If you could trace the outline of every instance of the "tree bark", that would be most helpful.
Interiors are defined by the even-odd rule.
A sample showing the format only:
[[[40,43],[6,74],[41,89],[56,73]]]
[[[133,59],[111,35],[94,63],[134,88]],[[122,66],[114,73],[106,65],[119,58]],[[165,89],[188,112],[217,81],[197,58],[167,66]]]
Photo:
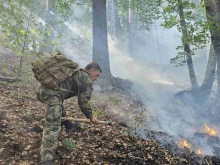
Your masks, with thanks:
[[[188,35],[187,32],[186,24],[184,16],[182,1],[183,0],[178,0],[179,12],[180,19],[180,23],[182,30],[182,43],[184,47],[184,51],[186,56],[188,69],[189,71],[189,75],[191,83],[192,89],[197,89],[198,87],[197,79],[195,74],[194,67],[192,59],[190,47],[188,43],[187,42]]]
[[[129,20],[128,24],[129,40],[129,51],[131,56],[135,55],[134,54],[134,13],[131,8],[130,5],[129,3],[128,13],[128,22]],[[130,0],[129,1],[130,4]]]
[[[218,86],[217,91],[215,103],[212,110],[213,115],[217,121],[219,119],[220,115],[219,111],[220,107],[220,30],[219,32],[220,25],[219,27],[220,19],[220,0],[214,0],[216,1],[210,0],[205,0],[206,10],[206,16],[208,21],[209,21],[211,26],[210,27],[211,38],[213,45],[216,57],[217,67],[217,82]]]
[[[34,37],[32,45],[33,52],[37,52],[36,39]]]
[[[216,68],[216,58],[213,45],[211,42],[210,48],[208,62],[207,66],[204,80],[200,88],[201,88],[201,90],[205,92],[207,94],[208,98],[211,92],[214,80]]]
[[[55,15],[51,14],[50,15],[46,15],[45,22],[45,26],[44,35],[43,44],[41,44],[40,52],[43,53],[48,52],[52,52],[53,50],[53,46],[51,42],[52,41],[53,41],[55,37],[55,36],[54,32],[55,33],[53,29],[55,25],[54,26],[53,22],[55,19]],[[47,0],[47,6],[46,10],[49,12],[52,12],[55,5],[54,6],[54,1],[50,0]]]
[[[114,8],[115,4],[114,6],[114,0],[109,0],[108,3],[108,21],[109,25],[108,28],[108,32],[113,35],[115,35],[115,12]]]
[[[119,15],[118,7],[118,3],[117,0],[113,1],[115,2],[114,5],[115,20],[115,30],[116,36],[121,35],[123,34],[123,30],[121,26],[121,21]]]
[[[162,49],[161,48],[160,39],[158,33],[160,32],[157,30],[157,26],[155,22],[154,24],[154,28],[156,37],[155,35],[157,43],[157,58],[159,63],[161,64],[162,63],[160,54]]]
[[[213,84],[214,82],[215,75],[216,69],[216,58],[213,46],[213,45],[211,42],[210,48],[208,61],[206,71],[204,80],[201,86],[194,96],[196,98],[194,99],[197,103],[201,104],[202,103],[206,103],[211,93]]]
[[[101,67],[102,71],[102,74],[100,75],[107,77],[111,76],[110,68],[109,55],[108,46],[107,31],[107,27],[106,8],[106,0],[93,0],[93,61],[98,63]]]

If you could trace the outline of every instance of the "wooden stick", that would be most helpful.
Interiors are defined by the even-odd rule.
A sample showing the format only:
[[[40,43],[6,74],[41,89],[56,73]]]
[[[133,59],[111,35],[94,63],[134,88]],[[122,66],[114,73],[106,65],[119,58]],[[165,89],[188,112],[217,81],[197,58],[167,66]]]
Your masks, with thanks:
[[[61,120],[66,120],[78,122],[90,123],[92,122],[88,119],[81,119],[69,117],[61,117]],[[116,123],[109,121],[102,121],[98,120],[98,124],[115,125],[114,124]],[[46,116],[38,114],[36,114],[32,115],[34,116],[43,118]]]

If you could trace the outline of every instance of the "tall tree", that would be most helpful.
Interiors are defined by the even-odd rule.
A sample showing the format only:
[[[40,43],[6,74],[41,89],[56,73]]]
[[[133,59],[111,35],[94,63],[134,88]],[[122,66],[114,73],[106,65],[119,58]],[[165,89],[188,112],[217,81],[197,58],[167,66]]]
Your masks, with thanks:
[[[216,58],[212,42],[211,42],[209,54],[208,62],[206,71],[204,80],[201,86],[201,88],[205,90],[209,93],[211,92],[212,86],[214,81],[216,66]]]
[[[108,0],[108,24],[109,24],[108,28],[109,26],[108,30],[110,34],[115,35],[115,12],[114,8],[115,4],[114,6],[114,0]]]
[[[198,89],[198,85],[197,80],[195,73],[192,59],[192,55],[194,55],[195,50],[203,48],[207,46],[207,39],[208,33],[207,24],[205,20],[205,18],[202,13],[197,14],[193,12],[197,6],[193,3],[189,1],[191,0],[179,0],[175,1],[171,0],[167,0],[167,6],[163,7],[163,9],[164,13],[162,15],[164,19],[163,23],[161,25],[167,28],[177,27],[177,28],[182,35],[181,36],[181,45],[175,49],[179,50],[178,55],[172,59],[171,58],[171,63],[177,64],[178,65],[182,65],[185,63],[187,63],[190,80],[192,88],[193,89]]]
[[[134,8],[132,6],[131,0],[129,0],[128,15],[128,30],[129,46],[128,44],[129,48],[129,51],[131,56],[135,55],[134,54],[135,38],[135,34],[136,30],[137,30],[135,25],[137,24],[136,19],[135,21],[136,17],[135,19],[136,16],[134,10]]]
[[[182,39],[181,37],[183,45],[186,58],[187,62],[188,69],[189,71],[189,75],[191,83],[192,89],[194,89],[198,88],[198,86],[197,79],[195,74],[194,67],[192,59],[190,47],[188,41],[188,36],[187,27],[184,15],[183,8],[183,4],[182,0],[178,0],[178,5],[180,21],[180,25],[182,30]]]
[[[95,62],[99,63],[99,64],[101,67],[103,72],[102,77],[104,76],[105,78],[110,77],[111,77],[110,65],[109,58],[108,44],[107,33],[107,26],[106,7],[106,0],[93,0],[93,59],[91,59]]]
[[[115,30],[116,36],[121,35],[123,34],[123,30],[121,24],[121,20],[119,15],[118,2],[117,0],[114,1],[114,6],[115,20]]]
[[[210,48],[208,61],[206,71],[204,80],[201,86],[198,91],[198,92],[195,93],[195,99],[197,103],[206,103],[211,93],[213,84],[214,82],[216,71],[216,57],[213,45],[213,42],[211,42]],[[205,2],[206,9],[205,12],[206,10],[207,27],[212,31],[213,31],[213,27],[212,27],[215,23],[215,14],[214,2],[209,0]],[[195,2],[193,3],[197,3],[199,2]]]
[[[0,38],[3,42],[6,47],[11,50],[15,53],[20,55],[20,66],[18,70],[18,74],[21,74],[20,73],[24,59],[24,57],[28,52],[29,51],[28,42],[33,42],[30,40],[34,38],[31,37],[35,35],[40,35],[40,32],[38,24],[36,20],[36,16],[34,14],[36,7],[33,3],[26,0],[22,0],[24,1],[1,1],[0,4],[1,11],[0,14],[1,18],[0,25]],[[36,4],[40,3],[36,0]]]
[[[47,51],[52,52],[53,50],[53,46],[52,42],[54,41],[55,35],[55,30],[52,28],[55,28],[54,19],[55,21],[55,15],[54,11],[55,5],[55,1],[53,0],[47,0],[46,6],[46,10],[49,11],[47,12],[52,14],[47,14],[45,20],[45,26],[43,42],[40,47],[40,52],[44,53],[45,52],[49,52]]]
[[[220,110],[219,112],[220,106],[220,0],[205,0],[206,12],[207,19],[210,23],[209,22],[210,28],[211,38],[213,45],[216,57],[217,67],[217,83],[218,85],[216,97],[215,104],[212,110],[213,114],[217,120],[220,116]]]
[[[155,19],[159,18],[159,9],[161,1],[150,0],[146,1],[140,0],[118,0],[118,5],[120,9],[121,13],[123,13],[124,19],[126,19],[126,23],[124,27],[128,33],[128,44],[129,50],[131,55],[134,54],[136,45],[135,39],[137,36],[137,31],[141,29],[144,30],[150,30],[150,26],[153,22]]]
[[[211,42],[209,53],[208,61],[207,65],[204,79],[202,84],[198,90],[194,95],[196,103],[202,104],[200,103],[206,103],[211,93],[213,84],[215,79],[216,67],[216,58],[213,46],[213,45]]]

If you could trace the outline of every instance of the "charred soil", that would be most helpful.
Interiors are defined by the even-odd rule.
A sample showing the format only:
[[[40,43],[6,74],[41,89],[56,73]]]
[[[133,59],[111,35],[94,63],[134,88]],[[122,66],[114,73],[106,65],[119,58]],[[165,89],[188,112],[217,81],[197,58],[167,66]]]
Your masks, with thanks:
[[[144,139],[132,133],[131,128],[125,125],[131,125],[128,120],[124,120],[117,112],[121,109],[115,110],[119,105],[126,110],[130,108],[134,110],[141,109],[141,104],[135,100],[131,101],[131,97],[126,95],[126,93],[118,94],[116,98],[115,94],[122,90],[115,88],[113,93],[108,93],[96,94],[92,101],[93,109],[96,109],[96,116],[101,120],[112,120],[116,122],[115,126],[103,125],[81,124],[81,130],[67,134],[64,127],[59,135],[59,146],[56,151],[55,164],[59,165],[83,165],[87,164],[114,165],[140,165],[144,164],[151,165],[190,165],[201,164],[208,165],[212,164],[215,165],[220,164],[218,157],[205,157],[197,154],[185,148],[179,152],[173,152],[164,147],[155,139],[151,137]],[[0,98],[1,102],[0,109],[0,165],[37,165],[40,160],[40,149],[42,134],[43,120],[33,114],[44,114],[45,107],[35,99],[34,90],[37,84],[26,80],[26,84],[14,83],[10,84],[6,82],[0,82]],[[68,115],[77,118],[84,118],[77,104],[77,98],[72,98],[63,103],[67,111]],[[117,84],[123,84],[121,80]],[[100,94],[103,98],[99,100]],[[123,119],[124,124],[120,121]],[[155,133],[159,135],[160,133]]]

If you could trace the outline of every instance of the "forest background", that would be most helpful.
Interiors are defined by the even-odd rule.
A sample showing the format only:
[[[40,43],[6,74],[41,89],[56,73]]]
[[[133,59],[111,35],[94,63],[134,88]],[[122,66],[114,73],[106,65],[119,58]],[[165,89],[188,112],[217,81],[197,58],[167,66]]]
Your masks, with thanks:
[[[220,0],[165,0],[150,0],[146,1],[138,0],[80,0],[49,0],[45,1],[21,0],[17,1],[7,0],[0,3],[0,42],[10,51],[17,55],[19,63],[11,72],[7,64],[2,64],[1,72],[4,79],[20,79],[21,85],[30,84],[34,81],[32,74],[26,67],[34,59],[42,53],[58,49],[63,52],[66,56],[83,67],[90,61],[95,61],[100,64],[103,72],[94,89],[96,93],[102,93],[106,91],[114,91],[116,86],[121,86],[122,92],[131,88],[130,94],[137,103],[141,102],[142,109],[116,110],[111,113],[121,114],[121,119],[133,125],[138,125],[138,134],[143,135],[143,129],[161,130],[175,136],[191,137],[192,133],[188,130],[189,125],[196,127],[207,124],[218,130],[220,111],[220,44],[220,30],[219,26],[220,20]],[[138,123],[137,115],[142,116],[142,123]],[[149,113],[151,117],[150,122],[146,119]],[[207,154],[213,154],[211,150],[206,150]],[[119,98],[114,98],[114,102],[118,102]],[[204,142],[204,148],[208,147]]]

